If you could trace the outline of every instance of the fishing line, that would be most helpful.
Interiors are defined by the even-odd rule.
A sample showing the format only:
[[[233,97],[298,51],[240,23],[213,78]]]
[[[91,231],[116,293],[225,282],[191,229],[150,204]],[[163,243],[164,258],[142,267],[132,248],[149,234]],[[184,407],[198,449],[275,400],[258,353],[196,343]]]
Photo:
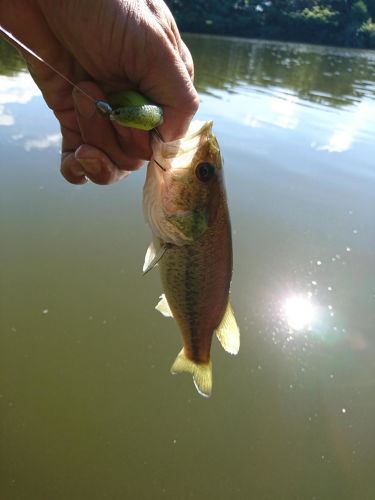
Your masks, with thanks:
[[[17,38],[10,32],[0,25],[0,31],[9,39],[15,42],[19,46],[35,58],[46,65],[49,68],[57,74],[76,89],[78,90],[93,102],[96,104],[98,102],[95,99],[79,87],[67,77],[42,58]]]
[[[166,168],[164,168],[158,161],[157,162],[155,158],[152,158],[152,159],[159,167],[159,168],[165,172],[166,172]]]

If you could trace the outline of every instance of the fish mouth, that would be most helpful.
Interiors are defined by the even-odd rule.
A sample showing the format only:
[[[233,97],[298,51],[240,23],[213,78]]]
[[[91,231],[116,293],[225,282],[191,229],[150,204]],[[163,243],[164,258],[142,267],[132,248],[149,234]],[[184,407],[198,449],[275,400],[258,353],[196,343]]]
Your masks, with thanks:
[[[162,165],[164,171],[174,168],[188,168],[198,148],[207,141],[212,134],[212,130],[213,120],[203,121],[193,120],[190,125],[185,136],[183,138],[168,142],[164,142],[158,134],[153,134],[152,141],[153,159],[157,165]],[[171,165],[171,161],[163,161],[166,160],[173,160],[173,167]]]

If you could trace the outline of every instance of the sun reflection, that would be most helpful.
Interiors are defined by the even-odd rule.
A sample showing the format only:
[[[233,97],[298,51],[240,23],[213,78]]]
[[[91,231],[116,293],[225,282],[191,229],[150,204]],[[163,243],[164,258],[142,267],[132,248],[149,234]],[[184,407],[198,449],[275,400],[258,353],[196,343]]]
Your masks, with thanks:
[[[298,332],[311,329],[313,321],[315,320],[317,315],[316,309],[309,296],[297,295],[287,297],[282,306],[282,313],[287,324],[291,330]]]

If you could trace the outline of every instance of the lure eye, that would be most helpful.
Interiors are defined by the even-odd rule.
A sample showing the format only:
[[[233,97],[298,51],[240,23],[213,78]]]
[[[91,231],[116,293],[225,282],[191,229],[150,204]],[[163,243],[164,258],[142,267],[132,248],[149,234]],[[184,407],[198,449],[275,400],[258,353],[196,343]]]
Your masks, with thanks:
[[[212,164],[205,162],[198,164],[198,165],[195,170],[196,175],[198,179],[202,182],[207,182],[212,179],[215,173],[215,168]]]

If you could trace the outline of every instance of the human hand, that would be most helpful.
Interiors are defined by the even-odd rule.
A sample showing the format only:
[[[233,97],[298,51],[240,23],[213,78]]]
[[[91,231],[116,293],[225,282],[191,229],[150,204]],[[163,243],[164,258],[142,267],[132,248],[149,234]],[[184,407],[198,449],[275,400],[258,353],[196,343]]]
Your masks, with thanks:
[[[162,107],[164,112],[164,122],[158,129],[165,140],[172,140],[183,136],[198,106],[198,98],[192,82],[193,74],[193,64],[190,53],[181,39],[178,29],[169,10],[162,0],[79,0],[3,0],[0,4],[0,23],[33,50],[95,99],[106,100],[106,95],[119,90],[132,89],[137,90]],[[78,185],[86,182],[88,178],[99,184],[108,184],[126,176],[129,171],[139,168],[143,162],[151,157],[150,134],[140,130],[124,128],[105,119],[96,109],[95,104],[78,90],[71,87],[68,83],[42,63],[23,51],[30,73],[42,92],[45,100],[60,122],[62,135],[61,172],[68,181]]]

